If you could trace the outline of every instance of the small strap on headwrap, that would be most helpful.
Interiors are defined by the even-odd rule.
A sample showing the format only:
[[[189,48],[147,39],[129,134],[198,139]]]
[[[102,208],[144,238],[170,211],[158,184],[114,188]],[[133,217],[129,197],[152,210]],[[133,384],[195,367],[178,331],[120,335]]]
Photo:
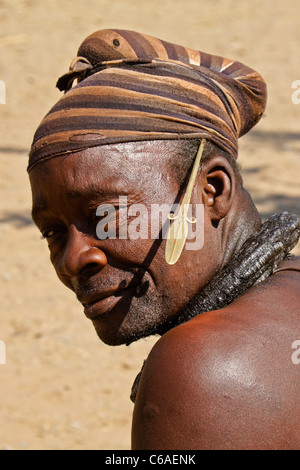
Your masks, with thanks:
[[[78,83],[87,77],[88,73],[93,67],[89,60],[84,57],[76,57],[72,62],[69,68],[68,72],[59,78],[56,84],[57,88],[61,91],[67,91],[72,88],[74,80],[77,79]]]

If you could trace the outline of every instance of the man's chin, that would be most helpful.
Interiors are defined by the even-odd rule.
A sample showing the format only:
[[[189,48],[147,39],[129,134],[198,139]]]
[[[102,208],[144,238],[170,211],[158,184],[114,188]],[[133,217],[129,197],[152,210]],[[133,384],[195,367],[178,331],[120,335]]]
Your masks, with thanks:
[[[90,310],[88,316],[92,322],[99,338],[106,344],[111,346],[128,345],[143,338],[157,334],[163,324],[169,319],[165,317],[165,311],[162,299],[158,296],[158,302],[144,295],[140,297],[130,296],[126,297],[126,302],[122,299],[104,312],[100,310],[98,305],[94,305],[92,313]]]
[[[157,334],[158,327],[152,327],[145,329],[128,330],[123,328],[119,328],[118,330],[114,331],[109,331],[100,327],[96,322],[93,322],[94,327],[98,336],[101,341],[107,345],[112,346],[117,346],[126,345],[128,346],[133,343],[141,339]]]

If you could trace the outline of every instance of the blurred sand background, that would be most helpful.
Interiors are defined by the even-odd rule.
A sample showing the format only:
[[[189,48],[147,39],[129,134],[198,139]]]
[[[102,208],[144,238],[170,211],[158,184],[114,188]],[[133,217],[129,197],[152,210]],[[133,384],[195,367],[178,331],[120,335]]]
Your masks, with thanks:
[[[131,385],[155,339],[143,340],[129,347],[112,348],[102,344],[97,338],[92,325],[84,316],[74,296],[59,283],[48,260],[48,249],[30,219],[31,197],[26,171],[27,155],[34,131],[41,119],[61,95],[55,87],[56,78],[66,72],[82,40],[94,30],[113,27],[136,30],[197,49],[239,60],[256,69],[263,75],[268,85],[269,96],[266,114],[256,128],[240,140],[240,157],[245,183],[264,218],[273,213],[285,210],[300,213],[300,105],[292,104],[292,82],[300,80],[299,61],[300,31],[299,0],[273,1],[199,0],[91,0],[84,2],[77,0],[0,0],[0,77],[6,84],[6,104],[0,104],[0,271],[1,306],[0,339],[6,342],[6,365],[0,365],[0,449],[33,450],[129,449],[132,405],[129,399]],[[300,254],[299,246],[294,252]]]

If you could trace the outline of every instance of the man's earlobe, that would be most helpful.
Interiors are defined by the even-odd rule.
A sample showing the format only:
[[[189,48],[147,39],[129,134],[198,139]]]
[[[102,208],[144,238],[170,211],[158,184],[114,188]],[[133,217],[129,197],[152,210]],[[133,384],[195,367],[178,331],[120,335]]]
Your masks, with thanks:
[[[210,207],[214,205],[216,193],[216,190],[213,184],[207,182],[204,187],[205,196],[206,202],[207,207]]]
[[[230,164],[226,161],[225,165],[218,162],[217,166],[215,161],[213,167],[207,168],[203,186],[203,202],[210,211],[212,220],[219,220],[225,217],[228,213],[231,207],[235,193],[235,174]]]

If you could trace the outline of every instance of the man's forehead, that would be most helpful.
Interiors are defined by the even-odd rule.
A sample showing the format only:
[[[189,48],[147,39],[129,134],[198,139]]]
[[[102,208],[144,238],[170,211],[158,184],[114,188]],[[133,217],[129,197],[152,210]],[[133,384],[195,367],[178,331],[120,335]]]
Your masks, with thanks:
[[[144,178],[148,179],[155,176],[157,172],[161,173],[165,171],[169,161],[169,157],[174,151],[174,143],[171,141],[169,146],[167,142],[154,141],[156,142],[131,142],[120,144],[101,146],[95,148],[91,148],[50,159],[40,163],[34,167],[30,175],[31,182],[40,179],[48,178],[53,179],[54,182],[67,176],[69,181],[73,178],[75,189],[78,184],[86,186],[96,185],[95,181],[111,180],[122,187],[124,183],[133,180],[138,183]]]
[[[89,149],[66,156],[57,157],[41,163],[30,171],[30,177],[33,195],[33,208],[32,213],[35,220],[40,212],[44,212],[50,207],[53,192],[61,191],[64,197],[72,201],[85,199],[92,200],[112,200],[122,196],[133,196],[145,192],[154,186],[162,183],[161,173],[165,167],[167,159],[165,153],[165,143],[155,142],[146,142],[144,146],[140,143],[128,143]],[[154,183],[149,183],[152,178]]]
[[[51,197],[51,193],[58,190],[63,191],[64,195],[69,199],[76,199],[85,196],[92,197],[93,195],[98,196],[103,196],[107,195],[112,196],[118,195],[121,193],[128,194],[131,188],[125,173],[123,173],[121,178],[118,170],[114,175],[115,164],[114,166],[111,161],[102,161],[98,156],[88,155],[82,156],[76,154],[66,157],[60,157],[52,159],[33,169],[30,176],[33,195],[40,201],[40,205],[46,205],[47,195]]]
[[[60,210],[67,207],[66,202],[70,205],[82,207],[92,204],[98,205],[102,202],[118,203],[120,197],[122,196],[131,198],[132,194],[132,188],[123,185],[99,181],[96,177],[94,182],[86,179],[81,179],[80,184],[74,182],[74,178],[66,178],[63,185],[59,184],[59,189],[53,180],[49,178],[49,184],[44,181],[40,188],[36,189],[33,183],[32,217],[35,222],[38,222],[41,216],[54,211]],[[54,191],[60,195],[60,208],[57,207],[57,199],[52,198]]]
[[[90,203],[94,201],[98,204],[100,200],[118,201],[119,196],[127,196],[129,192],[122,190],[122,192],[113,188],[105,188],[96,184],[89,184],[74,188],[69,188],[66,186],[63,191],[64,200],[67,200],[71,203],[76,203],[77,200],[81,203],[87,201]],[[51,192],[44,186],[45,192],[37,194],[33,196],[32,215],[33,220],[37,221],[41,214],[43,214],[52,209],[51,199]]]

